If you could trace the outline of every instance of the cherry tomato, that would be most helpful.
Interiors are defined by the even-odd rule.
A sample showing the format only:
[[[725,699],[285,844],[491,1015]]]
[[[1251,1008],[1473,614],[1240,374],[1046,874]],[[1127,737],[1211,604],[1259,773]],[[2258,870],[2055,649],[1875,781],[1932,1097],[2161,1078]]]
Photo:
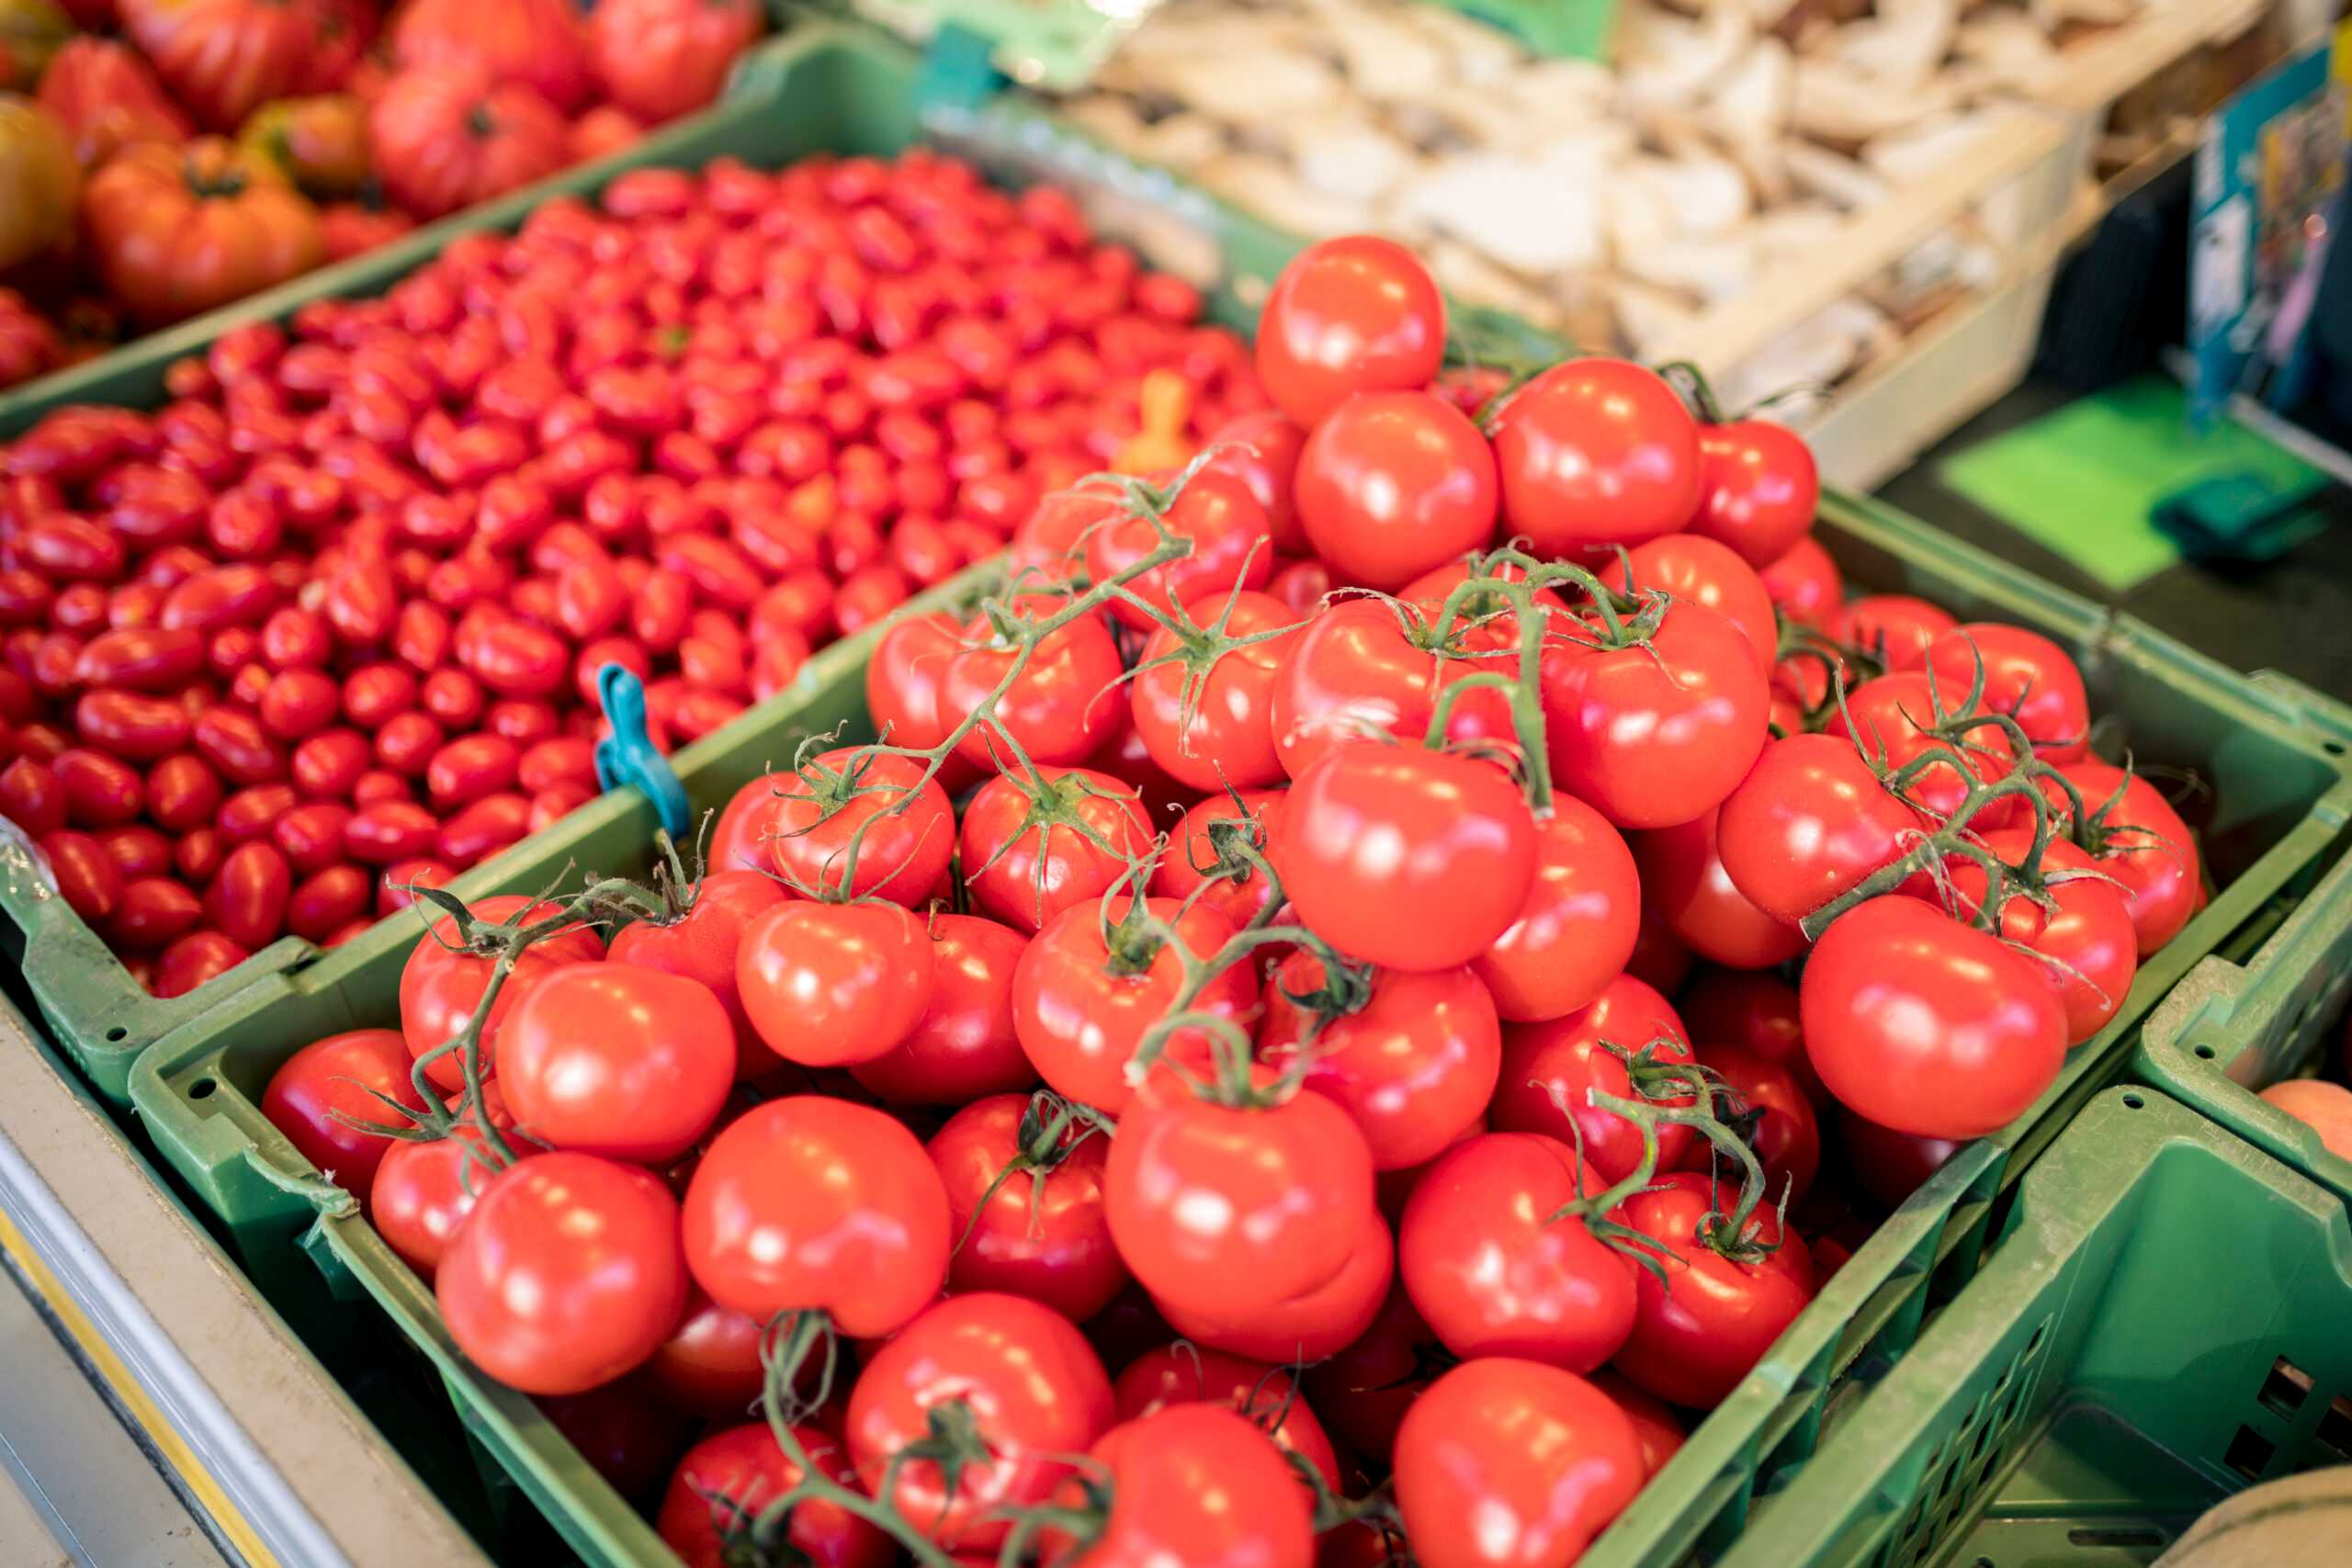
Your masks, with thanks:
[[[933,983],[933,958],[921,919],[897,905],[880,902],[839,904],[786,900],[752,918],[742,931],[737,959],[737,987],[746,1016],[760,1037],[780,1058],[811,1066],[835,1066],[881,1056],[909,1036],[929,1009]]]
[[[952,1551],[983,1552],[1001,1545],[1012,1526],[997,1510],[1045,1503],[1074,1466],[1070,1456],[1091,1446],[1114,1421],[1111,1387],[1098,1358],[1069,1320],[1049,1308],[1015,1295],[982,1292],[954,1297],[926,1309],[876,1353],[852,1392],[846,1428],[852,1460],[865,1485],[934,1541]],[[901,1450],[924,1439],[944,1409],[958,1407],[960,1425],[975,1433],[981,1451],[955,1469],[930,1457],[892,1462]]]
[[[1298,254],[1280,274],[1260,315],[1254,359],[1259,378],[1278,409],[1309,431],[1354,393],[1422,389],[1434,379],[1442,357],[1446,330],[1445,308],[1430,273],[1411,252],[1385,239],[1361,234],[1321,242]]]
[[[2055,1078],[2064,1061],[2067,1031],[2064,1008],[2039,963],[1917,898],[1894,894],[1869,900],[1840,916],[1815,942],[1799,989],[1806,1051],[1823,1082],[1842,1104],[1893,1132],[1962,1140],[1995,1131],[2024,1111]]]
[[[1280,818],[1275,859],[1294,907],[1305,922],[1344,952],[1385,966],[1418,971],[1455,967],[1487,951],[1517,919],[1533,882],[1535,833],[1528,808],[1508,776],[1489,764],[1456,754],[1358,741],[1337,746],[1311,766],[1292,788]],[[1415,912],[1409,925],[1396,919],[1400,909]]]
[[[1312,429],[1298,457],[1295,492],[1301,524],[1316,552],[1347,582],[1392,591],[1484,542],[1494,528],[1498,502],[1495,453],[1469,419],[1443,400],[1419,389],[1367,392],[1344,401]]]
[[[397,1031],[365,1028],[328,1036],[297,1051],[273,1073],[261,1099],[261,1111],[309,1161],[349,1190],[365,1197],[395,1140],[352,1124],[352,1121],[396,1127],[406,1125],[376,1096],[382,1095],[418,1111],[425,1104],[411,1081],[411,1057]]]
[[[576,1393],[605,1383],[643,1361],[667,1337],[684,1303],[688,1278],[680,1249],[678,1204],[659,1179],[641,1169],[577,1152],[559,1151],[526,1158],[489,1180],[443,1258],[435,1279],[435,1296],[452,1337],[475,1365],[511,1386],[539,1395]]]
[[[695,1280],[715,1301],[764,1323],[780,1311],[821,1308],[843,1334],[861,1338],[890,1334],[936,1298],[945,1279],[952,1241],[947,1203],[936,1169],[912,1133],[881,1111],[820,1095],[767,1100],[722,1130],[704,1152],[686,1192],[683,1220],[684,1245]]]
[[[1567,1568],[1633,1498],[1645,1479],[1639,1441],[1625,1414],[1591,1382],[1556,1367],[1498,1355],[1466,1362],[1441,1377],[1418,1399],[1399,1427],[1395,1449],[1396,1500],[1417,1560],[1442,1568]]]

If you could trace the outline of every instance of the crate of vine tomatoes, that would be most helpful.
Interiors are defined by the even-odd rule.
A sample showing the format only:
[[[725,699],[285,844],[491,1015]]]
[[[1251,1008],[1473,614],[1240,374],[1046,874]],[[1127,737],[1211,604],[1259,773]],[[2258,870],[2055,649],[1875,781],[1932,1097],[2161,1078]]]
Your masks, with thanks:
[[[2289,682],[2256,682],[1880,506],[1819,491],[1804,446],[1768,421],[1725,417],[1690,377],[1604,359],[1469,352],[1421,263],[1393,243],[1358,236],[1306,247],[1263,286],[1250,367],[1267,400],[1148,471],[1073,475],[1020,509],[1006,552],[816,662],[821,677],[690,796],[710,826],[664,842],[643,802],[605,796],[568,873],[500,886],[407,884],[413,909],[306,967],[265,977],[142,1054],[130,1077],[140,1117],[258,1277],[302,1252],[431,1363],[494,1459],[589,1562],[709,1563],[794,1550],[831,1560],[1191,1561],[1671,1563],[1718,1553],[1810,1456],[1830,1402],[1859,1398],[1965,1278],[2020,1171],[2124,1062],[2140,1019],[2201,955],[2253,951],[2318,878],[2352,799],[2342,711]],[[851,34],[807,45],[788,102],[815,108],[826,82],[905,90],[914,57]]]
[[[249,981],[354,940],[408,900],[401,888],[482,869],[475,891],[542,879],[581,849],[603,727],[596,672],[616,663],[645,682],[652,742],[703,795],[741,784],[765,758],[766,718],[809,702],[809,658],[1001,547],[1037,496],[1114,462],[1143,426],[1148,378],[1156,428],[1189,446],[1261,401],[1240,338],[1202,318],[1202,290],[1104,238],[1057,188],[1007,194],[950,156],[832,156],[905,141],[907,107],[860,96],[866,55],[811,28],[758,63],[730,103],[653,134],[617,168],[596,166],[145,344],[20,418],[0,453],[0,815],[18,828],[0,896],[32,994],[58,1039],[104,1095],[121,1102],[130,1060],[163,1032]],[[1278,248],[1237,220],[1238,250]]]

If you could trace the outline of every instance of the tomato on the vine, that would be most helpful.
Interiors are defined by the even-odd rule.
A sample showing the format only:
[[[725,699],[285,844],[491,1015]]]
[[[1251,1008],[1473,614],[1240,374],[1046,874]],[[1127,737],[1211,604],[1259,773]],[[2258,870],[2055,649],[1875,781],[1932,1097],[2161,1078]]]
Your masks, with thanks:
[[[1817,468],[1809,444],[1789,428],[1769,421],[1747,419],[1706,427],[1700,433],[1701,471],[1699,508],[1690,525],[1693,532],[1728,546],[1758,570],[1783,556],[1811,530],[1817,511],[1820,489]]]
[[[344,1118],[395,1128],[405,1125],[377,1096],[382,1095],[417,1111],[424,1106],[412,1081],[412,1056],[398,1031],[368,1028],[330,1035],[295,1051],[271,1076],[259,1104],[263,1114],[315,1166],[349,1190],[366,1199],[381,1163],[397,1146],[394,1140],[354,1125]]]
[[[1177,1404],[1113,1428],[1091,1450],[1091,1467],[1102,1479],[1066,1482],[1057,1503],[1068,1507],[1101,1509],[1101,1521],[1075,1557],[1095,1568],[1136,1568],[1176,1563],[1250,1564],[1250,1568],[1308,1568],[1317,1560],[1311,1505],[1284,1453],[1250,1421],[1222,1404]],[[1048,1560],[1065,1560],[1066,1551],[1048,1531],[1041,1544]],[[1204,1508],[1203,1499],[1214,1497],[1220,1506]]]
[[[2022,888],[2009,891],[1996,912],[2001,937],[2037,957],[2046,980],[2064,1005],[2067,1045],[2080,1044],[2098,1032],[2122,1005],[2138,965],[2137,934],[2124,891],[2110,883],[2092,858],[2069,840],[2054,839],[2045,845],[2039,870],[2050,905]],[[1987,886],[1984,867],[1962,855],[1947,863],[1959,910],[1972,914],[1983,906]],[[1996,860],[2012,866],[2021,865],[2033,842],[2031,829],[2010,828],[1980,834],[1981,847]]]
[[[1773,917],[1749,901],[1729,877],[1720,852],[1720,810],[1712,807],[1690,822],[1633,835],[1633,850],[1640,871],[1644,903],[1691,952],[1712,962],[1735,969],[1768,969],[1797,955],[1804,946],[1804,933],[1794,923]]]
[[[1427,391],[1363,393],[1343,402],[1312,429],[1298,458],[1295,491],[1300,522],[1315,550],[1346,583],[1392,591],[1486,541],[1494,528],[1498,502],[1495,455],[1476,428],[1461,412]]]
[[[1114,687],[1123,671],[1117,647],[1100,615],[1081,614],[1039,640],[1014,676],[1021,649],[983,614],[968,623],[940,674],[937,700],[940,716],[952,726],[995,697],[989,716],[968,731],[957,744],[960,756],[981,768],[1002,772],[1019,753],[1042,765],[1080,763],[1094,753],[1109,735],[1121,705]],[[1018,615],[1043,619],[1059,612],[1063,603],[1046,595],[1026,595],[1015,604]],[[1012,682],[1000,698],[996,689],[1010,675]]]
[[[1410,251],[1386,239],[1360,235],[1318,242],[1292,260],[1279,276],[1261,312],[1255,344],[1255,367],[1276,408],[1308,431],[1352,395],[1370,391],[1424,388],[1435,378],[1442,359],[1446,332],[1445,308],[1430,271]]]
[[[1042,769],[1043,787],[1009,773],[988,780],[966,805],[961,833],[962,874],[980,908],[1019,931],[1035,932],[1065,909],[1095,902],[1149,848],[1153,836],[1150,821],[1135,788],[1101,772],[1084,768]]]
[[[804,1479],[801,1468],[786,1456],[766,1422],[757,1421],[724,1427],[703,1438],[680,1460],[655,1517],[655,1530],[688,1568],[721,1568],[740,1559],[730,1544],[737,1539],[752,1540],[751,1526],[765,1507],[790,1493]],[[831,1500],[808,1499],[793,1506],[782,1529],[783,1545],[819,1568],[884,1568],[897,1557],[897,1545],[885,1532]],[[811,1423],[794,1425],[794,1438],[824,1476],[845,1486],[855,1486],[855,1477],[840,1441]]]
[[[1742,1135],[1762,1167],[1770,1201],[1801,1203],[1810,1191],[1820,1163],[1821,1141],[1817,1115],[1796,1075],[1785,1065],[1729,1044],[1702,1043],[1697,1049],[1699,1062],[1720,1080],[1716,1118],[1733,1123],[1726,1111],[1753,1120]],[[1738,1178],[1743,1168],[1702,1141],[1690,1145],[1681,1160],[1685,1169],[1718,1172],[1727,1185]]]
[[[910,1033],[882,1055],[849,1064],[849,1072],[864,1089],[888,1105],[967,1104],[987,1096],[1025,1089],[1037,1077],[1021,1049],[1012,1007],[1012,976],[1027,943],[1018,931],[986,918],[934,911],[923,919],[933,976],[930,1006]]]
[[[728,1016],[736,1047],[736,1077],[748,1080],[775,1066],[779,1059],[763,1044],[744,1010],[737,977],[737,963],[744,931],[752,919],[788,897],[772,877],[753,869],[707,871],[693,886],[685,910],[673,916],[633,921],[614,934],[608,952],[609,963],[655,970],[697,981],[709,989]]]
[[[1268,857],[1286,790],[1267,789],[1213,795],[1191,807],[1170,831],[1169,844],[1154,869],[1150,892],[1177,899],[1189,898],[1223,867],[1224,852],[1217,840],[1226,834],[1254,848],[1261,858]],[[1279,891],[1264,869],[1243,864],[1235,874],[1220,875],[1208,892],[1198,894],[1202,905],[1222,911],[1238,928],[1257,917]]]
[[[1793,925],[1904,854],[1928,825],[1917,811],[1890,793],[1850,739],[1841,736],[1800,734],[1771,740],[1716,817],[1714,851],[1736,895],[1771,919]]]
[[[457,950],[458,931],[454,918],[444,915],[413,950],[402,969],[400,985],[401,1029],[412,1056],[421,1058],[462,1032],[487,990],[494,962],[491,958]],[[582,926],[532,944],[516,959],[484,1023],[480,1039],[481,1073],[485,1079],[495,1074],[495,1046],[501,1027],[517,1001],[537,979],[563,964],[602,959],[605,946],[594,931]],[[487,924],[533,925],[561,913],[561,906],[518,896],[497,896],[475,901],[469,909],[476,921]],[[462,1089],[466,1077],[457,1051],[436,1057],[426,1069],[430,1080],[446,1092]]]
[[[1644,1144],[1638,1128],[1612,1111],[1590,1103],[1587,1093],[1593,1089],[1623,1098],[1634,1098],[1634,1077],[1656,1078],[1692,1061],[1684,1023],[1663,996],[1641,979],[1626,975],[1616,977],[1585,1008],[1554,1021],[1512,1026],[1505,1032],[1503,1066],[1489,1116],[1498,1130],[1544,1134],[1573,1148],[1606,1181],[1621,1180],[1636,1168]],[[1660,1168],[1671,1168],[1694,1134],[1687,1125],[1665,1122],[1657,1130]],[[1688,1089],[1658,1079],[1645,1097],[1664,1105],[1689,1106],[1696,1101]]]
[[[1286,778],[1272,726],[1273,690],[1293,637],[1277,634],[1299,620],[1287,607],[1261,592],[1228,591],[1202,597],[1184,606],[1189,618],[1205,630],[1201,637],[1182,637],[1172,626],[1156,628],[1143,648],[1131,685],[1130,702],[1136,731],[1152,760],[1174,780],[1196,793],[1276,784]],[[1223,645],[1226,638],[1261,638],[1235,648]]]
[[[1949,697],[1968,692],[1981,665],[1984,673],[1983,711],[2012,715],[2043,760],[2063,764],[2086,756],[2089,726],[2088,705],[2083,675],[2073,659],[2052,640],[2023,626],[1990,622],[1964,624],[1937,638],[1928,650],[1927,665]]]
[[[657,1166],[690,1148],[717,1116],[737,1073],[733,1030],[725,1010],[708,987],[693,978],[628,964],[583,963],[550,969],[521,997],[502,1028],[501,1088],[519,1130],[549,1145]]]
[[[1342,1495],[1338,1457],[1319,1420],[1285,1371],[1258,1360],[1179,1342],[1146,1352],[1119,1373],[1112,1388],[1118,1420],[1135,1421],[1174,1405],[1197,1403],[1226,1405],[1257,1425],[1284,1453],[1316,1472],[1331,1495]]]
[[[1629,361],[1598,356],[1570,359],[1546,369],[1508,396],[1491,417],[1505,531],[1524,538],[1538,556],[1572,558],[1611,545],[1634,546],[1691,525],[1701,499],[1702,456],[1699,427],[1675,390],[1653,371]]]
[[[1408,743],[1426,737],[1444,688],[1493,664],[1441,649],[1429,613],[1374,600],[1347,600],[1327,605],[1307,618],[1297,634],[1282,640],[1287,654],[1276,673],[1269,718],[1278,755],[1290,778],[1298,779],[1327,751],[1348,741],[1387,737]],[[1451,741],[1501,739],[1514,735],[1509,700],[1492,689],[1471,688],[1452,701],[1445,736]]]
[[[1707,607],[1732,623],[1744,635],[1767,675],[1778,655],[1778,624],[1770,596],[1752,566],[1728,546],[1697,533],[1679,533],[1658,537],[1630,550],[1624,572],[1611,572],[1613,581],[1629,581],[1631,589],[1655,589]]]
[[[747,1017],[769,1050],[784,1059],[809,1066],[836,1066],[876,1058],[894,1048],[917,1027],[930,1005],[934,980],[932,950],[921,917],[888,902],[822,903],[794,899],[780,903],[753,918],[743,931],[737,959],[737,985]]]
[[[956,842],[953,808],[937,777],[926,778],[922,761],[846,746],[820,753],[779,784],[767,841],[775,870],[803,889],[849,899],[876,896],[908,908],[919,908],[939,888]]]
[[[2120,884],[2134,926],[2140,956],[2144,959],[2174,939],[2201,904],[2201,859],[2195,838],[2176,809],[2146,778],[2090,757],[2061,767],[2082,798],[2088,824],[2075,828],[2101,872]],[[2045,782],[2042,789],[2053,807],[2071,818],[2072,807],[2062,792]]]
[[[1100,1313],[1127,1283],[1128,1275],[1111,1239],[1104,1210],[1104,1172],[1109,1140],[1075,1117],[1059,1125],[1049,1097],[1001,1094],[974,1100],[951,1118],[929,1142],[927,1149],[940,1173],[960,1243],[949,1267],[949,1288],[957,1294],[993,1290],[1050,1305],[1075,1323]]]
[[[1170,490],[1156,489],[1174,476],[1157,476],[1151,494],[1113,510],[1109,518],[1088,533],[1083,547],[1089,579],[1099,583],[1123,576],[1159,547],[1164,533],[1191,543],[1187,555],[1148,569],[1125,581],[1125,591],[1162,610],[1264,585],[1272,572],[1272,550],[1266,511],[1241,479],[1204,467]],[[1122,625],[1147,632],[1160,625],[1148,612],[1116,599],[1107,608]]]
[[[1760,1203],[1747,1220],[1746,1233],[1725,1244],[1755,1257],[1728,1258],[1702,1233],[1711,1213],[1727,1216],[1738,1184],[1687,1170],[1669,1173],[1624,1204],[1625,1224],[1657,1244],[1643,1247],[1660,1261],[1668,1283],[1645,1269],[1637,1276],[1639,1298],[1634,1330],[1613,1366],[1635,1385],[1675,1404],[1709,1410],[1726,1397],[1809,1302],[1815,1289],[1813,1265],[1803,1236],[1783,1227],[1774,1207]]]

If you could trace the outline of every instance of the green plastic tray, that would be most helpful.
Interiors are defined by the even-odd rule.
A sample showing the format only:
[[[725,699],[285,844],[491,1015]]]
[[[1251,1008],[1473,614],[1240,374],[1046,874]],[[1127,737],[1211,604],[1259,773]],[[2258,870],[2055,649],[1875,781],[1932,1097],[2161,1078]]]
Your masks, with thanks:
[[[2342,711],[2292,682],[2247,681],[2126,617],[2117,617],[1884,507],[1834,495],[1823,505],[1821,536],[1859,586],[1924,594],[1967,616],[2012,620],[2051,634],[2082,660],[2098,712],[2115,716],[2142,761],[2192,768],[2215,785],[2211,819],[2199,824],[2220,891],[2177,941],[2143,969],[2113,1026],[2072,1056],[2066,1075],[2019,1123],[1965,1150],[1896,1213],[1584,1561],[1591,1564],[1664,1564],[1722,1550],[1737,1538],[1758,1489],[1769,1490],[1812,1452],[1828,1392],[1867,1356],[1872,1368],[1897,1360],[1915,1337],[1931,1280],[1951,1286],[1971,1272],[1996,1202],[2028,1163],[2092,1094],[2119,1073],[2140,1019],[2201,956],[2248,954],[2317,877],[2352,813],[2352,766],[2344,759]],[[254,1109],[271,1070],[324,1032],[392,1021],[398,970],[419,925],[411,919],[251,988],[151,1048],[132,1073],[131,1099],[165,1157],[214,1212],[255,1272],[285,1266],[298,1234],[344,1289],[375,1299],[440,1368],[472,1431],[585,1558],[600,1565],[666,1562],[640,1520],[591,1474],[526,1399],[481,1379],[451,1348],[425,1292],[358,1219],[322,1222],[248,1168],[249,1156],[297,1172],[309,1168]],[[1018,96],[917,110],[918,57],[870,30],[812,25],[771,47],[770,107],[736,104],[717,121],[657,141],[645,157],[689,164],[726,152],[769,164],[823,148],[886,152],[920,135],[945,143],[1011,180],[1049,175],[1084,194],[1103,227],[1210,289],[1214,314],[1238,325],[1295,243],[1084,140]],[[855,649],[838,650],[805,709],[773,704],[725,736],[729,762],[682,761],[703,804],[755,773],[793,728],[822,728],[856,708]],[[606,872],[642,866],[651,815],[635,801],[607,797],[563,826],[569,840],[537,850],[540,869],[571,858]],[[493,863],[472,874],[463,891],[528,886],[534,877]],[[514,221],[519,204],[483,220]]]
[[[1550,57],[1574,57],[1606,62],[1612,59],[1621,7],[1618,0],[1434,0],[1443,6],[1486,22],[1513,35],[1532,52]]]
[[[2339,1063],[2347,994],[2352,996],[2352,859],[2346,859],[2251,958],[2240,964],[2217,954],[2201,962],[2148,1017],[2130,1066],[2130,1077],[2181,1100],[2352,1203],[2352,1161],[2324,1148],[2315,1129],[2261,1100],[2256,1091],[2317,1066]]]
[[[23,430],[51,408],[77,402],[157,406],[165,367],[239,324],[286,318],[315,299],[379,295],[463,232],[512,229],[551,195],[592,193],[631,167],[700,164],[725,153],[772,165],[817,151],[887,154],[923,136],[966,153],[1011,184],[1050,178],[1083,194],[1099,227],[1123,236],[1152,263],[1202,288],[1214,320],[1246,329],[1267,286],[1298,243],[1065,130],[1017,99],[971,107],[943,101],[923,113],[913,87],[916,57],[866,28],[803,17],[739,69],[728,101],[652,134],[632,148],[428,227],[400,242],[160,333],[39,384],[40,396],[0,399],[0,441]],[[316,949],[296,938],[283,939],[187,997],[164,1002],[151,997],[17,850],[0,844],[0,947],[18,958],[29,998],[62,1050],[110,1104],[128,1105],[130,1066],[149,1044],[235,993],[315,959]],[[470,871],[456,886],[469,896],[529,885],[597,841],[613,807],[587,807]],[[682,776],[762,760],[741,751],[797,699],[786,697],[746,715],[676,758]],[[1545,341],[1496,317],[1487,326],[1537,346]]]
[[[2338,1199],[2182,1106],[2150,1090],[2120,1089],[2099,1097],[2025,1178],[2017,1201],[1975,1280],[1934,1319],[1901,1365],[1840,1411],[1812,1465],[1758,1511],[1722,1568],[2103,1568],[2152,1562],[2203,1510],[2255,1482],[2352,1461],[2352,1227]]]

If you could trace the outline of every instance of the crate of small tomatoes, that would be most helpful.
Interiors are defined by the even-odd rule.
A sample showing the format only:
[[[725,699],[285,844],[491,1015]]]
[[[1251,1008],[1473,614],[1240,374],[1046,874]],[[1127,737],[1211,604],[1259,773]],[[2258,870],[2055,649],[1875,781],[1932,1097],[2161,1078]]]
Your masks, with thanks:
[[[605,0],[587,9],[570,0],[0,0],[0,391],[104,354],[117,342],[205,312],[383,244],[415,227],[634,144],[646,130],[710,104],[766,26],[763,0]],[[0,397],[0,422],[24,402]]]
[[[815,734],[727,804],[693,864],[487,902],[418,888],[426,930],[349,976],[334,1034],[322,998],[259,987],[147,1054],[133,1095],[159,1145],[195,1179],[240,1167],[248,1257],[322,1214],[309,1244],[386,1306],[574,1546],[596,1561],[1030,1562],[1667,1563],[1735,1538],[1752,1491],[1807,1455],[1830,1391],[1861,1353],[1903,1354],[1938,1266],[1964,1276],[1991,1199],[2118,1063],[2132,1026],[2194,958],[2293,897],[2320,865],[2352,784],[2308,693],[2255,684],[1890,514],[1819,494],[1803,443],[1769,422],[1714,419],[1702,387],[1612,359],[1449,370],[1443,304],[1420,262],[1390,242],[1349,237],[1307,248],[1272,284],[1254,354],[1272,406],[1227,423],[1181,468],[1080,477],[1026,514],[988,592],[888,623],[864,669],[865,725]],[[579,1482],[564,1432],[627,1433],[589,1454],[613,1485]],[[2154,779],[2200,779],[2184,812]],[[1848,598],[1838,558],[1881,590]]]
[[[652,135],[641,152],[700,166],[576,172],[551,200],[518,194],[440,245],[402,245],[315,281],[272,314],[141,349],[137,386],[108,386],[102,402],[59,400],[0,451],[0,806],[47,866],[0,878],[0,910],[25,934],[27,978],[57,1037],[102,1093],[119,1102],[138,1051],[242,982],[353,942],[409,900],[400,887],[482,869],[473,892],[536,884],[585,844],[572,814],[596,795],[597,671],[616,662],[645,680],[654,738],[700,799],[717,805],[775,754],[762,716],[807,705],[811,652],[870,628],[898,604],[998,553],[1039,495],[1113,461],[1146,426],[1184,446],[1261,402],[1243,340],[1202,320],[1202,292],[1099,236],[1061,189],[998,190],[967,163],[920,148],[894,160],[828,157],[827,119],[806,112],[875,67],[875,51],[815,28],[767,56],[761,87]]]

